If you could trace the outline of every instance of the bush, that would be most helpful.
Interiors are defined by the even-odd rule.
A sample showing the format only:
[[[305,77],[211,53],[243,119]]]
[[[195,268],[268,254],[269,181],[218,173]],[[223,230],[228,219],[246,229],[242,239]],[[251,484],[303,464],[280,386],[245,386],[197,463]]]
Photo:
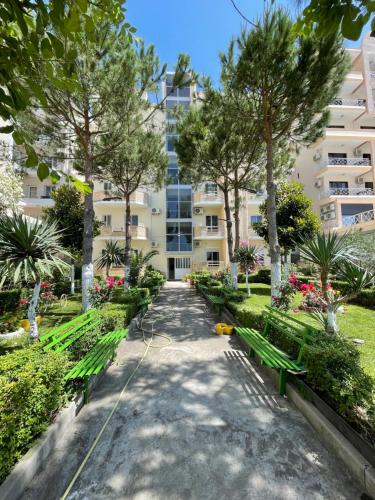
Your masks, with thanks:
[[[16,308],[21,297],[22,289],[13,289],[9,290],[0,291],[0,314],[3,314],[5,312],[15,312]]]
[[[257,330],[262,331],[264,327],[263,312],[260,310],[251,310],[241,305],[231,302],[225,305],[229,310],[240,323],[244,327],[253,328]]]
[[[141,285],[142,287],[152,289],[159,288],[164,284],[166,280],[164,274],[159,271],[156,270],[151,268],[147,268],[143,277],[141,281]]]
[[[374,288],[366,289],[362,291],[355,297],[348,302],[356,304],[366,307],[375,307],[375,286]]]
[[[360,354],[357,348],[348,340],[339,336],[328,336],[324,334],[318,334],[313,345],[307,347],[305,353],[305,364],[307,371],[306,382],[334,407],[336,411],[354,426],[362,432],[371,431],[371,419],[373,427],[373,435],[375,439],[375,424],[374,411],[375,381],[365,373],[360,364]]]
[[[71,284],[68,278],[64,280],[61,280],[54,283],[53,286],[53,291],[55,295],[60,299],[61,295],[66,294],[66,295],[70,294],[71,288]]]
[[[0,357],[0,482],[5,478],[14,464],[31,445],[33,441],[48,425],[52,421],[54,414],[62,405],[64,401],[64,374],[66,367],[66,358],[64,354],[51,352],[45,353],[38,345],[21,349]]]
[[[251,276],[251,281],[255,283],[258,283],[271,284],[271,270],[267,268],[263,268],[259,269],[256,275]]]

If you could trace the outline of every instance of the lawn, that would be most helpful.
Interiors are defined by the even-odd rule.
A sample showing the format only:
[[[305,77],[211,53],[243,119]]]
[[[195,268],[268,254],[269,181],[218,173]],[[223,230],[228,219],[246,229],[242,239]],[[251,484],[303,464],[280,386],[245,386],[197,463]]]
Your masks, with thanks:
[[[59,300],[52,305],[48,312],[45,313],[41,316],[43,317],[42,322],[39,328],[39,335],[43,335],[53,328],[72,319],[81,312],[81,294],[76,294],[75,296],[68,299]],[[5,352],[11,348],[15,348],[23,346],[28,340],[28,335],[27,333],[17,339],[10,341],[2,341],[0,344],[0,354]]]
[[[361,363],[366,372],[375,378],[375,310],[370,309],[355,305],[349,304],[345,306],[346,312],[343,314],[338,314],[338,322],[341,333],[348,338],[354,338],[361,339],[365,341],[364,345],[359,345],[358,348],[361,354]],[[251,285],[252,296],[246,299],[245,303],[241,304],[241,308],[245,306],[257,312],[262,310],[265,305],[269,305],[270,299],[270,285],[255,283]],[[291,312],[301,319],[312,324],[316,324],[314,319],[308,313],[300,312]],[[301,297],[300,293],[295,299],[292,307],[298,307]],[[246,285],[240,284],[238,288],[245,289]]]

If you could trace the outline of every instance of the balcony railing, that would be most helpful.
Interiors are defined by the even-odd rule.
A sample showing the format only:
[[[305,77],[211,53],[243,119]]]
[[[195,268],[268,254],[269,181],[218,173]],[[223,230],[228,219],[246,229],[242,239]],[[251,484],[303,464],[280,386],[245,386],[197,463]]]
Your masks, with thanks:
[[[115,202],[124,203],[125,201],[124,197],[118,196],[115,192],[105,191],[94,191],[94,202]],[[147,192],[143,191],[135,191],[130,197],[130,203],[136,205],[149,206],[149,196]]]
[[[224,203],[224,199],[222,195],[218,193],[213,192],[209,193],[201,192],[195,192],[194,195],[193,200],[195,205],[204,204],[222,204]]]
[[[375,71],[370,71],[370,77],[371,79],[375,79]]]
[[[369,188],[363,188],[360,187],[356,188],[330,188],[329,190],[321,192],[321,198],[323,198],[331,196],[373,196],[375,193],[373,189]]]
[[[216,271],[225,269],[225,262],[223,261],[206,261],[202,262],[193,262],[192,265],[192,269],[194,272],[206,270]]]
[[[101,229],[101,236],[109,236],[121,238],[125,238],[125,232],[124,228],[118,228],[110,226],[103,226]],[[148,239],[148,228],[142,225],[137,226],[133,225],[130,228],[130,233],[132,238],[137,239]]]
[[[374,221],[375,219],[374,215],[374,211],[373,209],[368,211],[363,212],[350,216],[343,216],[342,220],[344,226],[347,226],[360,224],[365,222]]]
[[[329,158],[323,160],[322,163],[323,166],[370,166],[371,162],[368,158],[359,158],[361,157],[353,158],[345,158],[331,157],[327,157]]]
[[[194,229],[194,237],[198,239],[201,239],[205,238],[210,239],[220,239],[224,237],[224,227],[220,225],[218,226],[196,226]]]
[[[355,99],[339,98],[335,98],[331,103],[331,105],[340,106],[365,106],[366,104],[366,99]]]

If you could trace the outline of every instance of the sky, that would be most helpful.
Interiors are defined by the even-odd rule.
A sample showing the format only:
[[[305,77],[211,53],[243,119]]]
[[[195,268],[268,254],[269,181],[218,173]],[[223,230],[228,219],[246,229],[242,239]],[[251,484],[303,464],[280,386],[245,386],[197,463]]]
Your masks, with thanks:
[[[231,0],[127,0],[125,6],[127,10],[127,19],[137,30],[137,36],[145,40],[146,44],[154,44],[162,63],[168,63],[168,69],[172,70],[177,58],[178,53],[190,54],[192,67],[200,74],[211,76],[214,82],[218,83],[220,67],[218,55],[220,51],[225,51],[231,38],[236,37],[247,24],[233,6]],[[255,20],[262,11],[265,4],[264,0],[235,0],[235,4],[248,19]],[[276,3],[286,6],[292,12],[296,12],[296,0],[280,0]],[[346,42],[345,46],[354,47],[359,46],[361,42]]]

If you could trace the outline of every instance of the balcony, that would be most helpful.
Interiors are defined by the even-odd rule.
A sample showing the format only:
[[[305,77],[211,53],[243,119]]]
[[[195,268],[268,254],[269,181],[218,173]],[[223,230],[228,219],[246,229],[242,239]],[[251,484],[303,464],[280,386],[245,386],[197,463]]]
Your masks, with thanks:
[[[359,157],[355,158],[334,158],[330,157],[322,161],[325,167],[326,166],[370,166],[371,162],[368,158],[363,158]]]
[[[259,206],[266,198],[266,193],[264,192],[259,192],[255,193],[248,193],[247,196],[247,204],[250,205],[254,205]]]
[[[194,227],[194,237],[195,239],[208,240],[214,240],[223,239],[225,236],[224,226],[222,225],[218,225],[220,226],[198,226]]]
[[[334,196],[340,196],[353,197],[360,196],[364,197],[369,196],[374,196],[375,194],[374,190],[370,188],[357,187],[355,188],[331,188],[328,190],[322,191],[320,195],[320,199],[327,198]]]
[[[319,170],[316,172],[316,177],[324,176],[323,175],[328,173],[341,174],[345,174],[349,172],[353,172],[357,175],[361,175],[369,171],[371,165],[371,161],[367,158],[363,158],[359,157],[355,158],[330,158],[330,157],[322,160],[318,165]]]
[[[331,102],[330,106],[357,106],[364,107],[366,104],[366,99],[358,99],[340,98],[336,98]]]
[[[224,199],[222,195],[216,192],[208,192],[210,193],[202,192],[196,192],[193,196],[193,202],[195,206],[220,206],[224,204]]]
[[[50,207],[54,205],[54,201],[50,196],[44,195],[46,196],[40,196],[29,198],[31,197],[24,197],[22,200],[23,206],[30,207]]]
[[[124,228],[119,228],[108,226],[102,226],[100,234],[99,239],[114,239],[125,240],[125,233]],[[131,239],[136,240],[148,240],[148,229],[143,225],[137,225],[139,226],[132,225],[130,228]]]
[[[374,209],[371,210],[363,212],[350,216],[343,216],[343,225],[345,226],[349,226],[367,223],[375,220],[374,213]]]
[[[192,265],[192,270],[193,272],[204,271],[208,270],[211,271],[215,271],[224,270],[225,268],[225,262],[223,261],[205,261],[203,262],[193,262]]]
[[[94,203],[97,205],[114,206],[125,206],[125,199],[114,192],[104,191],[94,191]],[[130,205],[133,206],[145,207],[149,207],[149,195],[146,191],[136,190],[130,197]]]

